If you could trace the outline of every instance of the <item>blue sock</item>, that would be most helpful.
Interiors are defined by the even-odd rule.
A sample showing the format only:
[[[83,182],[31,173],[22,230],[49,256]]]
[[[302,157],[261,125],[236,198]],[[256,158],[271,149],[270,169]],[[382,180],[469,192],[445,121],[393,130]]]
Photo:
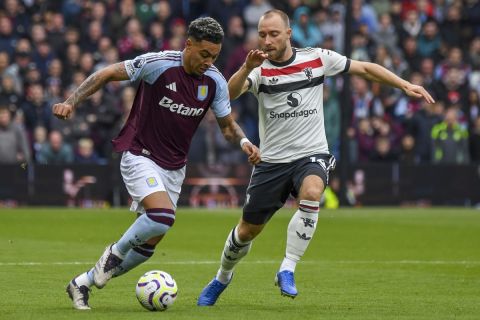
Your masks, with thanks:
[[[130,249],[123,260],[124,261],[120,264],[120,268],[115,272],[114,277],[119,276],[125,273],[132,269],[148,260],[153,254],[155,249],[155,245],[144,244],[140,246]]]
[[[159,208],[146,209],[146,214],[143,214],[139,217],[136,220],[115,245],[117,250],[123,255],[126,255],[129,250],[135,247],[138,247],[146,243],[151,238],[165,234],[173,224],[175,220],[175,213],[173,209]]]

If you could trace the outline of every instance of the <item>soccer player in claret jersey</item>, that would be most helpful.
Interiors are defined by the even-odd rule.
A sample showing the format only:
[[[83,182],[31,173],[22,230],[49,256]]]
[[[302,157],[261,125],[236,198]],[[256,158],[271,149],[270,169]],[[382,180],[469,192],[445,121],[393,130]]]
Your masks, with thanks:
[[[232,117],[226,80],[213,65],[220,51],[223,34],[221,26],[212,18],[199,18],[190,23],[185,48],[182,52],[172,51],[148,53],[123,62],[114,64],[96,72],[87,78],[66,101],[53,106],[54,115],[64,120],[71,117],[77,105],[110,81],[128,80],[140,82],[129,117],[118,137],[113,140],[115,151],[123,153],[120,165],[121,173],[127,189],[133,200],[131,210],[139,213],[136,220],[117,242],[107,246],[103,254],[93,268],[71,280],[66,288],[75,309],[90,309],[88,302],[90,287],[103,288],[112,277],[121,275],[149,259],[154,252],[156,245],[174,224],[177,202],[185,174],[186,158],[192,137],[207,110],[211,107],[223,134],[227,140],[240,146],[247,155],[250,163],[255,164],[261,160],[258,148],[249,142],[241,129]]]
[[[275,282],[279,287],[282,295],[294,298],[298,293],[294,279],[295,268],[313,237],[317,222],[321,196],[328,182],[329,171],[335,168],[335,159],[329,152],[324,128],[323,105],[323,83],[325,77],[346,72],[402,89],[408,96],[423,98],[430,103],[434,101],[424,88],[409,83],[377,64],[351,60],[335,52],[318,48],[293,48],[290,43],[291,31],[287,15],[278,9],[266,12],[259,20],[258,31],[260,50],[250,50],[245,62],[228,82],[230,96],[233,100],[248,90],[257,97],[259,105],[260,150],[262,155],[262,162],[254,167],[247,193],[242,217],[239,223],[228,235],[221,257],[221,265],[216,275],[200,294],[197,304],[203,306],[212,306],[231,281],[234,267],[250,250],[253,239],[258,235],[275,212],[283,206],[290,193],[297,199],[298,209],[291,219],[287,228],[287,240],[285,256],[275,277]]]

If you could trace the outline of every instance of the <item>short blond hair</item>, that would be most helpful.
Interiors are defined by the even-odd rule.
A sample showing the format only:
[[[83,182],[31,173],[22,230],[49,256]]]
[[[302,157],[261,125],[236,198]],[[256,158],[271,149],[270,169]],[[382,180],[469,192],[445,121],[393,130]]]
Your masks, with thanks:
[[[284,11],[277,9],[272,9],[267,11],[261,16],[263,17],[267,17],[276,14],[280,16],[284,23],[287,28],[290,28],[290,21],[288,16]]]

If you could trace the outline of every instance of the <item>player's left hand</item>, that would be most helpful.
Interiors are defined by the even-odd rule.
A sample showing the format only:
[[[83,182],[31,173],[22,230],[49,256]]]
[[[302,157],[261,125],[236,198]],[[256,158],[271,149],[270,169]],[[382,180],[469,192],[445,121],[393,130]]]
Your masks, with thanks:
[[[409,83],[404,89],[405,94],[411,97],[419,98],[423,98],[429,103],[435,103],[435,101],[432,97],[422,86],[416,85]]]
[[[260,153],[260,151],[257,146],[254,145],[250,142],[246,142],[242,144],[242,149],[248,156],[248,160],[250,164],[254,165],[258,164],[261,160]]]

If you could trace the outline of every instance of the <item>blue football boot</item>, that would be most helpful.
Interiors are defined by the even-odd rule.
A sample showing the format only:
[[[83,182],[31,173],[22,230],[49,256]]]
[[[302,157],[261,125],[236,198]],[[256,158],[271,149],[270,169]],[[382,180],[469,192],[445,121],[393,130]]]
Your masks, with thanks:
[[[275,281],[275,285],[280,287],[280,289],[281,295],[289,297],[294,298],[297,296],[298,292],[296,288],[294,277],[294,273],[290,271],[286,270],[279,272],[276,274]]]
[[[216,302],[220,295],[227,287],[231,280],[231,278],[228,284],[224,284],[219,281],[214,277],[212,281],[202,290],[198,299],[197,304],[199,306],[213,306]]]

